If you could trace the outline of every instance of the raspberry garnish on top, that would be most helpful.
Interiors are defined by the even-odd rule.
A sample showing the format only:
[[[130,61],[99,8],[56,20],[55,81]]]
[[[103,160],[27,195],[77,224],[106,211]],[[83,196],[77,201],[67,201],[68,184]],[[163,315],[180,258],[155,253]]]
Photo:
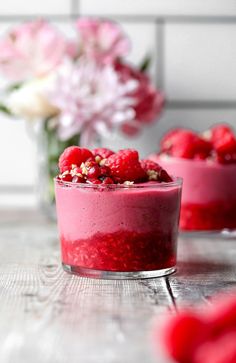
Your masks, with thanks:
[[[93,157],[93,155],[91,151],[85,148],[83,148],[76,146],[72,146],[67,148],[66,148],[59,158],[59,169],[61,173],[71,169],[72,165],[80,166],[82,162],[85,162],[88,158]]]
[[[96,148],[92,150],[92,152],[96,157],[96,155],[100,156],[104,159],[107,158],[113,154],[115,153],[111,150],[107,148]]]
[[[215,126],[201,134],[188,129],[184,129],[178,128],[170,131],[161,139],[161,153],[176,157],[188,159],[196,159],[200,160],[211,159],[223,164],[236,163],[236,137],[232,129],[227,125],[221,124]]]
[[[229,126],[225,125],[218,125],[214,127],[213,127],[211,131],[211,141],[215,150],[216,150],[217,158],[220,163],[231,163],[236,162],[236,138],[233,131]]]
[[[209,156],[212,149],[211,142],[208,141],[199,136],[198,134],[190,130],[184,129],[176,129],[172,130],[166,134],[161,142],[161,151],[171,155],[171,156],[183,158],[191,159],[195,157],[204,159]]]
[[[169,176],[169,175],[166,170],[165,170],[157,163],[153,161],[147,159],[141,161],[141,165],[147,174],[149,180],[164,182],[170,182],[174,180]]]
[[[109,167],[111,171],[111,176],[120,178],[123,182],[126,181],[138,181],[147,179],[147,176],[140,163],[139,159],[139,155],[137,151],[133,149],[125,149],[117,152],[109,157],[106,161],[105,165]]]
[[[138,152],[133,149],[127,149],[121,150],[115,153],[108,149],[95,149],[95,154],[93,155],[90,150],[81,148],[74,146],[64,150],[59,160],[59,166],[61,173],[58,177],[59,180],[69,182],[77,183],[100,184],[120,184],[131,185],[135,183],[151,181],[162,182],[171,182],[172,178],[168,174],[161,166],[154,162],[149,160],[144,160],[140,161]],[[100,150],[100,154],[96,153]]]

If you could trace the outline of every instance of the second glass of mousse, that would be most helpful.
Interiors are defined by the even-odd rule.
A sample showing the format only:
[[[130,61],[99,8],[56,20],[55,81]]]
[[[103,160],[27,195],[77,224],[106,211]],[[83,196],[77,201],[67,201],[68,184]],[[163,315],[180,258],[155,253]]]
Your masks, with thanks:
[[[171,173],[183,178],[183,191],[181,207],[180,228],[184,231],[220,231],[224,229],[231,230],[236,230],[236,138],[232,129],[227,125],[216,125],[209,130],[201,134],[185,129],[178,129],[172,130],[165,135],[161,142],[161,149],[159,153],[150,155],[150,159],[159,163]]]

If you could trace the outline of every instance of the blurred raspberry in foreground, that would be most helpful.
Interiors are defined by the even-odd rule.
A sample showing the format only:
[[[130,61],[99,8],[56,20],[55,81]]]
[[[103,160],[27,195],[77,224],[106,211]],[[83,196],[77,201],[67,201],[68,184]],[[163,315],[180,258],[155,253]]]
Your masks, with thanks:
[[[215,298],[212,305],[207,307],[204,311],[200,312],[196,309],[182,311],[178,315],[169,317],[160,333],[160,327],[156,326],[154,334],[155,343],[158,343],[157,339],[161,340],[161,344],[165,352],[174,362],[185,363],[236,363],[236,291],[230,296],[220,295]]]

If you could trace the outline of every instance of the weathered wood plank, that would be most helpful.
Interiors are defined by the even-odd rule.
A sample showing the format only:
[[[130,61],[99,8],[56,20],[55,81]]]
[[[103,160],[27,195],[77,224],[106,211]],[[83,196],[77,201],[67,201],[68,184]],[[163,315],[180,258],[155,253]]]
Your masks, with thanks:
[[[178,272],[167,278],[130,281],[112,281],[81,278],[67,274],[61,270],[59,247],[56,226],[32,215],[27,221],[23,216],[15,215],[0,222],[0,254],[1,258],[0,271],[0,363],[79,363],[167,363],[161,357],[155,358],[151,348],[150,332],[154,319],[158,319],[170,312],[174,313],[183,305],[192,305],[200,301],[207,303],[215,292],[236,285],[236,240],[180,238]]]
[[[201,302],[210,303],[211,296],[221,291],[225,291],[226,292],[236,286],[236,241],[235,237],[222,239],[222,237],[218,238],[181,238],[179,244],[178,265],[178,269],[177,273],[169,278],[171,288],[177,305],[192,305]]]

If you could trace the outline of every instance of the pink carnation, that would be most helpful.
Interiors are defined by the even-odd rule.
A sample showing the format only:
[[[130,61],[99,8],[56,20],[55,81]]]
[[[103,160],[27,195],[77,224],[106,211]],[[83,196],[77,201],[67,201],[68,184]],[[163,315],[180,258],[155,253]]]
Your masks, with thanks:
[[[82,53],[94,61],[105,64],[109,64],[113,62],[118,58],[123,56],[127,54],[130,48],[130,44],[128,39],[123,33],[118,25],[110,21],[103,21],[96,19],[86,18],[82,18],[77,21],[77,29],[79,33],[82,49]]]
[[[117,61],[115,67],[120,76],[120,78],[124,83],[131,79],[138,81],[138,87],[133,91],[131,95],[136,101],[134,108],[135,114],[135,121],[125,123],[122,127],[123,132],[129,135],[133,135],[137,133],[141,128],[145,124],[151,124],[159,118],[164,106],[164,97],[163,93],[154,87],[147,75],[137,70],[126,64]]]
[[[57,78],[53,88],[49,93],[49,99],[60,111],[58,118],[58,127],[59,137],[65,140],[77,133],[81,133],[81,144],[88,145],[96,134],[107,135],[116,128],[120,127],[123,123],[132,120],[136,116],[133,107],[135,103],[135,99],[129,95],[134,91],[138,85],[137,81],[132,79],[121,81],[118,74],[112,65],[107,65],[102,67],[88,59],[80,58],[75,64],[68,59],[59,69]]]
[[[59,64],[67,51],[67,44],[65,38],[53,27],[45,21],[41,20],[20,25],[12,31],[4,36],[0,41],[0,72],[13,81],[22,81],[37,76],[45,76]]]

